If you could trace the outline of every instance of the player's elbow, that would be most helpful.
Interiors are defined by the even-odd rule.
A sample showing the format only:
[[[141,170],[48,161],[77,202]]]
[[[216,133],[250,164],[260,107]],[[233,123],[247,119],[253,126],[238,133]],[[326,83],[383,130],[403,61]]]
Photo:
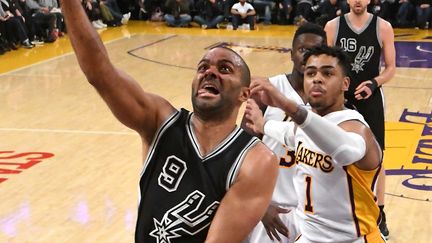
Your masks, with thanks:
[[[360,160],[365,156],[366,152],[366,144],[364,139],[359,135],[355,136],[354,138],[354,133],[352,136],[354,139],[351,140],[351,143],[341,145],[333,154],[332,152],[332,157],[334,161],[342,166],[346,166],[347,165],[352,164]]]
[[[102,85],[107,81],[116,79],[116,77],[120,75],[119,74],[115,67],[113,67],[111,63],[106,63],[104,64],[92,67],[82,67],[82,69],[89,83],[93,86],[97,88],[98,86]]]

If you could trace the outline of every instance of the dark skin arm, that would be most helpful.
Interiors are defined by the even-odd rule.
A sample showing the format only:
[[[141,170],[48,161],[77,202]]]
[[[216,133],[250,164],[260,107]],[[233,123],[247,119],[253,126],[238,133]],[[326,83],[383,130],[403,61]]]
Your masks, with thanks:
[[[61,4],[70,39],[80,66],[87,78],[90,84],[94,86],[119,121],[130,128],[138,132],[143,139],[144,144],[149,144],[152,140],[154,134],[162,122],[171,114],[175,111],[173,106],[161,97],[144,91],[140,86],[138,82],[122,71],[114,67],[109,58],[106,50],[99,36],[90,23],[87,16],[84,11],[79,0],[62,0]]]
[[[261,139],[262,139],[263,134],[257,133],[253,131],[246,126],[246,124],[248,121],[244,114],[241,123],[241,127],[250,134],[256,136]],[[262,114],[264,114],[267,108],[267,106],[261,102],[259,95],[255,94],[254,94],[250,96],[250,99],[253,99],[258,106],[259,108],[262,112]],[[262,77],[252,77],[251,80],[252,83],[255,80],[263,80],[261,81],[267,80],[268,82],[268,78]]]
[[[264,144],[258,142],[252,150],[248,152],[242,165],[241,170],[235,182],[223,198],[210,227],[205,243],[225,243],[242,242],[252,230],[263,216],[270,202],[278,172],[276,157]],[[266,181],[261,179],[266,177]]]

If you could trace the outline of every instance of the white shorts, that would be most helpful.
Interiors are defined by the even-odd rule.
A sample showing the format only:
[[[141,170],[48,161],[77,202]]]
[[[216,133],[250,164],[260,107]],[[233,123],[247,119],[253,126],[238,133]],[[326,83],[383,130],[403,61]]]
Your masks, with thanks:
[[[279,234],[282,243],[293,243],[299,233],[299,232],[295,224],[295,209],[294,207],[292,208],[287,208],[292,210],[289,213],[279,214],[280,217],[282,222],[286,225],[289,231],[289,238],[286,237],[281,234]],[[249,234],[247,239],[242,242],[245,243],[273,243],[278,241],[272,241],[267,234],[267,233],[261,221],[255,227],[251,233]]]

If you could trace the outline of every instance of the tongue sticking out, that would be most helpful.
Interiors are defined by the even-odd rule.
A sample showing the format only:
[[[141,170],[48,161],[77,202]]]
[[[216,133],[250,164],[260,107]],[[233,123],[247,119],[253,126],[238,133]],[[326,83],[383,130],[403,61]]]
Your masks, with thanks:
[[[214,96],[219,94],[220,93],[218,89],[215,87],[211,85],[205,85],[200,89],[198,91],[198,95],[200,96],[204,95],[207,96]]]

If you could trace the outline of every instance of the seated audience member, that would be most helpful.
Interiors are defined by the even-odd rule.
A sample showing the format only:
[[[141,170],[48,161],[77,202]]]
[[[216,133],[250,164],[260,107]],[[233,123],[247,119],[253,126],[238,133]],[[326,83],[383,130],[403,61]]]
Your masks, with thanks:
[[[300,25],[304,22],[306,21],[309,22],[313,22],[314,20],[314,14],[312,10],[313,2],[313,0],[295,0],[297,1],[295,17],[295,21],[294,19],[295,24]]]
[[[35,29],[35,33],[39,38],[45,42],[54,42],[58,37],[59,30],[57,24],[58,23],[56,14],[52,13],[50,8],[45,6],[40,5],[37,1],[33,0],[26,0],[26,5],[31,11],[32,15],[32,19],[34,23]]]
[[[109,9],[110,12],[113,17],[115,22],[120,22],[124,25],[127,24],[130,18],[131,14],[130,12],[123,14],[122,13],[118,4],[116,0],[101,0],[100,3],[102,5]]]
[[[431,18],[432,13],[431,0],[414,0],[416,11],[416,26],[422,29],[428,29]]]
[[[312,9],[316,14],[317,18],[316,18],[315,22],[321,26],[325,26],[326,23],[330,20],[342,14],[342,6],[340,5],[340,1],[336,0],[324,0],[318,5],[313,6]]]
[[[232,19],[233,29],[236,30],[239,26],[241,24],[249,24],[249,26],[250,30],[254,30],[254,25],[256,12],[252,5],[244,0],[239,0],[239,2],[233,5],[231,9]]]
[[[38,39],[41,39],[36,36],[36,27],[32,17],[32,10],[27,6],[26,1],[27,0],[13,0],[15,3],[16,8],[19,10],[25,21],[25,24],[27,32],[29,39],[32,44],[40,42]]]
[[[187,0],[167,0],[165,4],[165,9],[166,13],[164,16],[167,25],[173,27],[188,27],[192,19],[190,13],[190,2]]]
[[[101,13],[99,6],[99,3],[95,0],[82,0],[82,4],[88,17],[92,24],[96,29],[105,28],[108,26],[102,22],[102,18]]]
[[[291,17],[291,13],[293,9],[293,6],[292,1],[294,0],[275,0],[276,5],[275,6],[275,12],[272,22],[278,24],[289,24]]]
[[[224,20],[223,9],[223,0],[199,0],[196,7],[198,11],[198,13],[194,18],[193,20],[197,23],[204,29],[218,28],[219,24],[220,23]]]
[[[263,21],[264,25],[268,25],[272,23],[271,21],[272,13],[273,10],[275,6],[275,2],[272,0],[253,0],[252,4],[256,10],[258,16],[259,14],[259,19],[263,19]]]
[[[18,47],[18,45],[22,45],[23,47],[29,49],[34,47],[30,42],[26,30],[24,21],[19,11],[15,11],[17,10],[9,2],[5,0],[1,0],[0,9],[0,20],[2,23],[1,30],[1,35],[4,36],[7,41],[10,48],[16,50]],[[16,15],[19,14],[19,16]]]
[[[399,7],[396,18],[398,27],[402,28],[413,27],[414,25],[412,18],[415,14],[415,7],[412,2],[412,0],[399,0]]]

